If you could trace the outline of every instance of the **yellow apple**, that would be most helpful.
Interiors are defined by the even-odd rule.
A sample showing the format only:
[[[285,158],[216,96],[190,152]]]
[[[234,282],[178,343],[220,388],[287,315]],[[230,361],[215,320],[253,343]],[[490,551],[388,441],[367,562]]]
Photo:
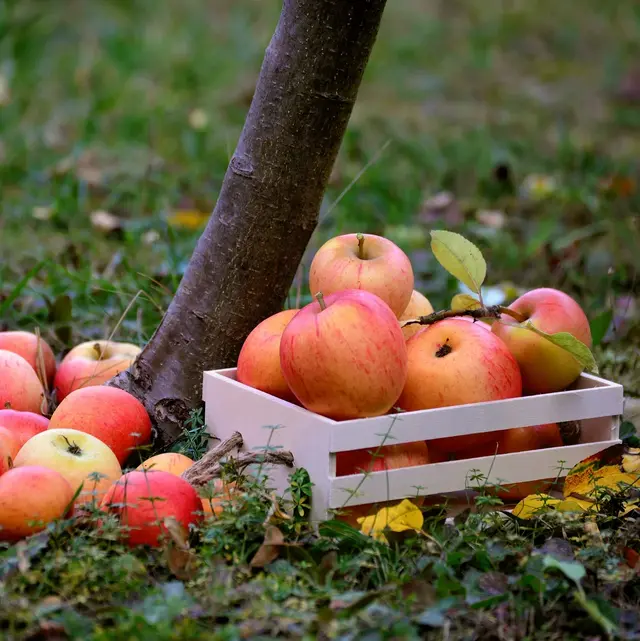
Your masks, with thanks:
[[[332,238],[319,248],[312,261],[309,274],[309,284],[312,296],[321,291],[325,296],[347,289],[361,289],[379,296],[392,310],[398,318],[409,304],[414,286],[414,274],[409,258],[395,243],[383,237],[370,234],[347,234]]]
[[[49,429],[34,436],[22,446],[14,461],[14,467],[31,466],[45,467],[58,471],[70,484],[75,493],[82,483],[83,487],[76,501],[76,506],[93,502],[98,506],[109,487],[123,474],[117,458],[110,448],[97,438],[89,434],[73,429]]]
[[[61,362],[55,377],[54,384],[58,401],[62,400],[72,391],[81,388],[100,385],[112,378],[118,373],[127,369],[131,366],[142,349],[134,344],[112,341],[98,340],[81,343],[68,352]]]
[[[417,290],[413,290],[409,303],[399,318],[401,325],[403,321],[414,319],[420,316],[425,316],[435,312],[429,300]],[[423,327],[418,324],[412,324],[401,328],[405,339],[406,341]]]

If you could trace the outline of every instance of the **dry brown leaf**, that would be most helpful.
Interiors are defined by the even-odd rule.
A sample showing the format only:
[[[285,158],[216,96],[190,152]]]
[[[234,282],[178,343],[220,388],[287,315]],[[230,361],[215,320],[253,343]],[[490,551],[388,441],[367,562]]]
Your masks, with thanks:
[[[189,546],[187,529],[173,517],[166,517],[163,522],[168,534],[168,540],[165,547],[165,558],[169,569],[178,579],[185,580],[193,577],[193,570],[197,562],[197,558],[193,551]]]
[[[250,567],[264,567],[273,561],[279,556],[280,550],[284,543],[284,536],[280,530],[275,525],[268,525],[266,528],[264,541],[250,562]]]

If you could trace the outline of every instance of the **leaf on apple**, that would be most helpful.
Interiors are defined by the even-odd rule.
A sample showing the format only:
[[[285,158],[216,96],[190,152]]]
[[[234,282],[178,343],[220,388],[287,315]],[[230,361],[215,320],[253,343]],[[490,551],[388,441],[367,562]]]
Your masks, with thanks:
[[[450,307],[452,311],[463,311],[477,309],[481,308],[482,306],[481,302],[473,296],[466,294],[456,294],[452,299]]]
[[[399,504],[391,507],[385,507],[381,509],[375,514],[365,517],[361,517],[357,519],[362,533],[372,537],[383,542],[388,543],[383,531],[387,528],[394,532],[401,532],[409,530],[420,531],[424,521],[422,513],[418,507],[411,501],[407,499],[403,499]]]
[[[554,344],[569,352],[578,362],[582,367],[584,371],[598,375],[598,368],[594,356],[588,347],[573,335],[567,332],[560,332],[553,334],[548,334],[534,327],[530,320],[523,326],[539,335],[545,338]]]
[[[441,230],[430,231],[431,237],[431,248],[435,257],[442,266],[471,290],[480,295],[482,285],[486,276],[486,263],[480,250],[471,242],[458,233]]]

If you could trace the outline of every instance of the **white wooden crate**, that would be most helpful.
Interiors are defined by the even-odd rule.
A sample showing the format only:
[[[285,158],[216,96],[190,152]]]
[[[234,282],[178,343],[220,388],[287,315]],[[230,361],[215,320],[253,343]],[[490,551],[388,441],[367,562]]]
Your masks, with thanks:
[[[619,418],[623,410],[623,389],[621,385],[585,373],[567,390],[556,393],[344,421],[334,421],[238,382],[235,368],[204,372],[203,399],[205,403],[205,423],[210,434],[223,441],[236,431],[242,433],[245,451],[263,451],[266,446],[292,451],[296,467],[305,467],[314,483],[311,520],[317,521],[329,518],[327,510],[402,498],[461,492],[468,488],[470,470],[488,476],[490,483],[511,483],[561,477],[579,461],[618,442]],[[576,445],[417,466],[373,473],[336,477],[335,455],[339,452],[401,443],[580,419],[582,425],[581,442]],[[270,485],[281,493],[289,486],[288,477],[292,470],[283,467],[269,466]]]

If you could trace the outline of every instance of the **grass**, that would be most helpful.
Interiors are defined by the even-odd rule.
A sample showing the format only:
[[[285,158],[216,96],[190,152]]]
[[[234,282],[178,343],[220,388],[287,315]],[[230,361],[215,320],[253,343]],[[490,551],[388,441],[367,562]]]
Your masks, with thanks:
[[[433,227],[459,230],[481,247],[489,264],[488,282],[493,296],[547,284],[574,294],[593,321],[600,372],[623,383],[628,394],[639,396],[637,289],[639,227],[637,102],[618,96],[640,53],[640,14],[635,3],[487,1],[482,3],[394,0],[389,6],[330,185],[313,245],[336,233],[357,230],[384,233],[406,248],[416,269],[418,285],[438,309],[446,306],[458,285],[437,266],[428,249],[428,231]],[[39,328],[60,356],[80,341],[109,336],[142,344],[150,338],[175,290],[207,214],[211,211],[244,119],[259,66],[280,10],[280,2],[106,0],[60,3],[6,0],[0,9],[0,328]],[[545,638],[603,637],[611,620],[622,637],[638,635],[638,582],[617,566],[624,542],[638,537],[637,520],[601,517],[602,544],[593,544],[582,521],[543,519],[527,526],[472,512],[448,527],[439,514],[426,514],[423,537],[398,537],[388,548],[339,525],[328,525],[319,535],[279,522],[290,545],[264,570],[247,565],[264,539],[263,522],[270,507],[251,486],[243,499],[192,537],[198,554],[188,575],[169,561],[166,551],[128,551],[117,542],[64,522],[25,547],[0,551],[0,637],[17,638],[49,634],[87,639],[288,638]],[[564,564],[569,551],[587,572],[579,587],[571,577],[575,566],[544,567],[544,541]],[[444,190],[452,193],[455,203],[444,212],[434,208],[428,199]],[[197,420],[186,427],[185,447],[200,448]],[[175,212],[201,212],[188,226],[175,224]],[[97,224],[96,212],[110,212],[116,224],[108,229]],[[530,188],[536,175],[548,193]]]

